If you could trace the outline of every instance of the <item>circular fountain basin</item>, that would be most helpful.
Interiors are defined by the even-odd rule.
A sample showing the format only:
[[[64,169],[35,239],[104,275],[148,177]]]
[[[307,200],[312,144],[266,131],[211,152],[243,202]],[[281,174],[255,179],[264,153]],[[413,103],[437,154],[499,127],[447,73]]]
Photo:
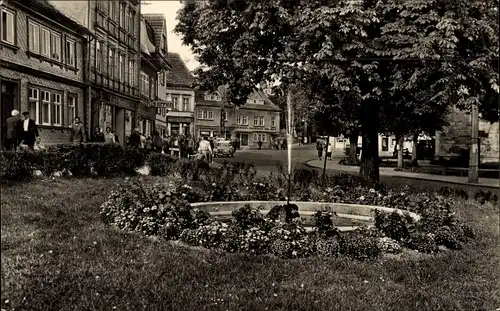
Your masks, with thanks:
[[[319,202],[309,202],[291,201],[290,204],[294,204],[298,206],[299,215],[307,231],[312,231],[314,223],[312,219],[317,210],[336,214],[333,220],[336,227],[341,231],[349,231],[354,230],[362,226],[374,226],[375,210],[386,213],[391,213],[395,211],[401,215],[406,211],[385,207],[353,204]],[[228,202],[208,202],[192,203],[191,206],[207,212],[223,221],[228,221],[232,218],[231,214],[233,211],[248,205],[253,208],[258,208],[265,216],[274,206],[281,205],[286,205],[287,201],[232,201]],[[420,219],[420,215],[409,212],[410,217],[417,221]]]

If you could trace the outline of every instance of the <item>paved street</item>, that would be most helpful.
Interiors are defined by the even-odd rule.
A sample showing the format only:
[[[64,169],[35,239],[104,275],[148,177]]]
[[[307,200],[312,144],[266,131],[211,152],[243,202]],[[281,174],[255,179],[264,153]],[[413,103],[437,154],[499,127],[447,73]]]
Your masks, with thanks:
[[[254,164],[259,174],[266,174],[273,170],[277,165],[281,165],[286,168],[287,164],[287,150],[241,150],[236,152],[234,158],[221,158],[215,159],[215,163],[223,163],[224,161],[233,162],[242,162]],[[385,180],[388,178],[403,178],[417,180],[431,181],[437,184],[451,183],[458,184],[467,184],[467,177],[447,176],[402,172],[395,171],[393,168],[387,168],[381,167],[380,170],[381,179]],[[292,162],[293,168],[304,167],[306,162],[311,167],[321,170],[324,162],[317,160],[315,145],[301,145],[303,146],[294,145],[292,151]],[[338,165],[338,161],[343,155],[340,153],[333,155],[333,161],[327,161],[327,169],[330,173],[341,172],[355,174],[359,171],[359,167]],[[494,179],[480,178],[478,186],[494,187],[499,188],[499,181]]]
[[[257,168],[258,172],[265,173],[269,172],[278,165],[281,165],[286,168],[287,164],[287,158],[288,150],[240,150],[235,153],[234,158],[216,158],[213,162],[222,163],[225,161],[232,162],[238,162],[251,163]],[[294,145],[292,149],[292,162],[293,168],[300,167],[304,165],[303,163],[316,157],[315,145]]]

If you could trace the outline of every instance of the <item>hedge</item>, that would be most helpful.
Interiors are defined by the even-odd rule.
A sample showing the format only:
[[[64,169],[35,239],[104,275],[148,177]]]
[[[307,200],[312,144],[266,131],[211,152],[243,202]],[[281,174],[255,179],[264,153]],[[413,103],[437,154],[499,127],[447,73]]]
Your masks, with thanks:
[[[78,177],[98,176],[103,177],[135,175],[137,169],[147,164],[150,166],[152,175],[166,176],[170,171],[173,163],[180,161],[168,155],[156,153],[148,155],[145,150],[131,147],[124,148],[117,144],[84,143],[78,146],[70,145],[57,145],[44,150],[31,152],[27,151],[19,151],[15,152],[5,151],[1,152],[0,167],[0,174],[2,181],[29,181],[33,176],[33,172],[39,170],[45,176],[52,176],[57,172]],[[181,162],[190,162],[186,160]]]

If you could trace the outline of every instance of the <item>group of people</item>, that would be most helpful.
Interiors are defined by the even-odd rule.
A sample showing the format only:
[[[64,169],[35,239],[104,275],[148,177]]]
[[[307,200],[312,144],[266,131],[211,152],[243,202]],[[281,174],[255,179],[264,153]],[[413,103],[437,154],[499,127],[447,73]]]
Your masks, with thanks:
[[[29,112],[24,112],[20,115],[19,110],[13,110],[10,117],[6,120],[5,127],[6,134],[5,139],[4,146],[6,150],[14,151],[21,147],[27,149],[34,150],[35,145],[38,140],[39,142],[39,133],[38,128],[35,121],[30,118]]]
[[[332,144],[328,142],[328,143],[324,141],[320,140],[318,140],[316,144],[316,149],[318,153],[318,157],[321,162],[322,159],[324,150],[326,144],[326,157],[328,160],[332,160]]]
[[[277,138],[273,140],[274,149],[277,150],[286,150],[287,148],[287,140],[284,138]]]

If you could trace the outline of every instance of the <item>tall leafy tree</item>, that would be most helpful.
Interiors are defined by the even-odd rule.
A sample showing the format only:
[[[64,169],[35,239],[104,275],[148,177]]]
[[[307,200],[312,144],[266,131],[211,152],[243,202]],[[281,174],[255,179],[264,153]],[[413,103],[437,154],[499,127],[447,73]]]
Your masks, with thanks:
[[[317,104],[313,110],[326,112],[331,120],[334,112],[340,110],[341,101],[335,99],[350,96],[356,99],[353,103],[359,108],[359,123],[363,139],[361,174],[374,182],[378,181],[378,135],[380,128],[379,115],[384,106],[398,102],[400,94],[419,90],[419,84],[428,85],[428,89],[415,104],[438,97],[437,103],[444,106],[454,104],[465,109],[473,103],[480,103],[493,96],[490,90],[498,90],[498,72],[494,73],[494,55],[498,55],[498,48],[491,47],[495,40],[492,35],[498,28],[488,6],[494,0],[384,0],[380,1],[370,0],[281,0],[265,1],[209,0],[202,3],[190,1],[180,10],[176,30],[197,56],[202,66],[198,72],[201,85],[213,89],[222,84],[229,84],[228,97],[236,104],[241,104],[258,83],[274,81],[277,77],[286,85],[297,85],[315,90],[320,84],[322,91],[316,92]]]

